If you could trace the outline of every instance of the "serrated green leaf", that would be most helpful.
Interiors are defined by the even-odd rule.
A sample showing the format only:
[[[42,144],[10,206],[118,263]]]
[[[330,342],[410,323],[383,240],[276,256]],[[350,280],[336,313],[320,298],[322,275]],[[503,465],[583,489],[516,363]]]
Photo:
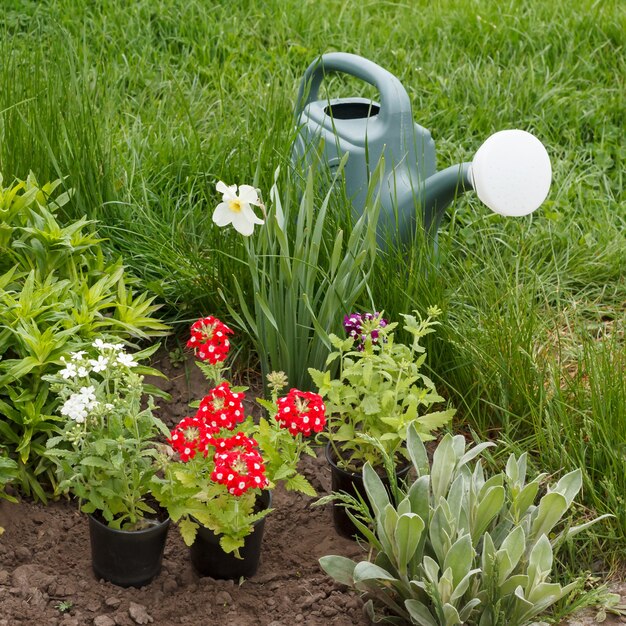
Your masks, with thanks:
[[[236,558],[240,558],[238,550],[243,547],[245,543],[245,539],[240,537],[236,537],[224,534],[220,538],[220,546],[225,553],[235,553]]]
[[[106,469],[110,468],[110,462],[106,460],[99,457],[89,456],[84,458],[80,461],[80,465],[92,467],[106,468]]]
[[[185,517],[178,522],[178,526],[179,530],[184,542],[188,546],[190,546],[194,543],[198,528],[198,524],[194,522],[187,517]]]
[[[285,481],[285,486],[287,490],[300,492],[312,497],[316,497],[317,493],[315,489],[305,477],[300,474],[296,474],[296,475],[289,478]]]

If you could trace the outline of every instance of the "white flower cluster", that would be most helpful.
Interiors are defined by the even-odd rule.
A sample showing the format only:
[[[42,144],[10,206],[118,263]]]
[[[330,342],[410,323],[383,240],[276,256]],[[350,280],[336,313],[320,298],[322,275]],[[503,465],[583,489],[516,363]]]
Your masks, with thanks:
[[[59,373],[65,380],[76,378],[87,378],[92,371],[97,373],[105,371],[107,367],[117,364],[130,368],[135,367],[137,363],[130,354],[124,353],[124,344],[120,343],[114,344],[105,342],[100,339],[96,339],[91,345],[101,352],[96,361],[94,358],[86,361],[83,358],[86,352],[81,350],[70,354],[71,360]],[[105,356],[103,352],[114,350],[115,356]],[[61,360],[65,362],[65,358],[61,356]]]
[[[83,423],[91,410],[97,407],[99,403],[95,399],[95,389],[92,385],[87,387],[81,387],[80,391],[71,395],[61,408],[60,413],[79,423]]]

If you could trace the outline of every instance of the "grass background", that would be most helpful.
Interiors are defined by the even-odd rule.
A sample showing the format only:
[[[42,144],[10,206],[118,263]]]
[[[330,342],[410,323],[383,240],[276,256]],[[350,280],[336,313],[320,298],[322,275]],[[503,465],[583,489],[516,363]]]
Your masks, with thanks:
[[[469,159],[488,135],[503,128],[521,128],[537,134],[551,154],[554,183],[546,204],[531,217],[508,221],[491,213],[470,194],[457,201],[442,226],[437,268],[418,238],[412,248],[379,255],[369,297],[389,317],[437,303],[444,311],[444,324],[429,346],[429,364],[440,385],[459,409],[457,426],[502,441],[496,461],[512,451],[530,450],[538,468],[551,472],[582,466],[584,474],[583,514],[611,512],[616,516],[569,547],[579,563],[590,564],[602,556],[610,569],[626,557],[626,410],[624,324],[626,313],[626,208],[623,189],[625,145],[626,7],[618,0],[438,1],[385,2],[289,0],[218,2],[167,0],[76,2],[69,0],[2,0],[0,23],[0,170],[6,183],[33,170],[40,181],[62,177],[77,192],[65,216],[97,218],[113,252],[122,252],[127,265],[165,302],[168,321],[184,321],[209,313],[229,317],[218,290],[233,294],[233,275],[240,273],[243,248],[237,234],[215,228],[210,218],[218,199],[215,182],[254,183],[268,194],[276,167],[288,168],[294,100],[304,70],[321,52],[348,51],[370,58],[396,75],[409,91],[415,120],[431,130],[437,144],[439,168]],[[326,85],[331,96],[374,94],[355,80],[335,78]],[[337,222],[346,217],[338,206]]]

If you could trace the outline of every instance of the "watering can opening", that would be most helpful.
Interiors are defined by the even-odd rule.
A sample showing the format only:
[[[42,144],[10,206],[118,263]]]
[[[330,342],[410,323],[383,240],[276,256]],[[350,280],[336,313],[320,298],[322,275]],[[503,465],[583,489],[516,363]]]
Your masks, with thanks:
[[[412,241],[419,223],[435,241],[438,228],[446,208],[462,193],[474,188],[480,200],[495,212],[507,216],[527,215],[538,208],[547,196],[551,181],[550,160],[541,142],[525,131],[500,131],[485,141],[472,161],[451,166],[441,171],[436,170],[435,145],[429,131],[413,121],[410,99],[405,89],[395,76],[369,60],[349,53],[329,53],[322,56],[307,68],[300,87],[295,114],[298,132],[292,151],[292,161],[305,166],[313,165],[312,154],[320,157],[330,171],[348,154],[343,174],[346,191],[357,216],[365,207],[369,182],[381,159],[385,166],[379,184],[381,209],[377,235],[380,247],[386,247],[391,238],[407,244]],[[320,85],[329,74],[338,72],[354,76],[374,86],[380,94],[380,102],[358,98],[316,100]],[[322,145],[321,154],[310,148]]]
[[[376,116],[380,111],[380,106],[373,103],[350,101],[337,102],[327,105],[324,109],[324,114],[336,119],[346,120],[359,119],[363,119]]]

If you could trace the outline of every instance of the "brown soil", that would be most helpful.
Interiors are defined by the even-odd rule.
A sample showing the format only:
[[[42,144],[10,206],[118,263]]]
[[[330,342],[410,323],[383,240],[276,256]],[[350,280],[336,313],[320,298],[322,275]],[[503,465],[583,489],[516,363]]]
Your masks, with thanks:
[[[188,551],[175,527],[170,529],[161,573],[152,583],[141,589],[124,589],[95,578],[92,572],[87,519],[72,502],[62,501],[45,506],[24,501],[19,504],[0,502],[0,526],[6,529],[0,540],[0,626],[27,625],[64,626],[133,626],[137,624],[206,626],[216,624],[227,626],[289,626],[300,624],[311,626],[356,626],[369,623],[362,613],[362,604],[358,596],[330,580],[319,568],[318,558],[329,553],[355,557],[364,554],[357,544],[335,534],[329,508],[311,507],[311,498],[279,489],[274,493],[273,512],[267,517],[259,572],[253,577],[240,583],[199,577],[192,571]],[[166,355],[155,365],[170,375],[170,381],[160,385],[172,394],[172,402],[162,402],[161,416],[170,426],[187,413],[188,402],[206,393],[206,384],[197,368],[191,365],[173,368]],[[321,496],[330,491],[330,471],[320,451],[317,459],[305,458],[301,468]]]

